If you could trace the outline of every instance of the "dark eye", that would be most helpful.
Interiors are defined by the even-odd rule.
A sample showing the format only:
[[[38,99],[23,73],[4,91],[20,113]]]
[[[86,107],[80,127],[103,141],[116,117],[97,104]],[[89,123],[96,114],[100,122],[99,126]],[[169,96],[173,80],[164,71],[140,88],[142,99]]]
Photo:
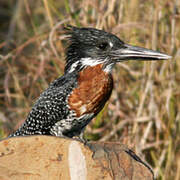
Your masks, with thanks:
[[[100,44],[99,42],[98,48],[102,50],[106,50],[108,48],[109,44],[106,42],[101,42]]]

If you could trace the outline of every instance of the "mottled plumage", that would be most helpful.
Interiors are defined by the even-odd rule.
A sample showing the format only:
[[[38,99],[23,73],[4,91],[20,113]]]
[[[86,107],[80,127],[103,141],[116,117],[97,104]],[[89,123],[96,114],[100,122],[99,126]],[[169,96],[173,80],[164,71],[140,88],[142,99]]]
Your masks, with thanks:
[[[114,35],[103,31],[92,28],[79,28],[70,26],[66,29],[70,42],[66,52],[66,63],[64,76],[60,77],[50,84],[50,86],[43,92],[35,103],[26,120],[22,126],[14,133],[9,136],[22,136],[39,134],[70,137],[82,135],[83,130],[88,123],[101,111],[111,94],[113,86],[113,81],[111,73],[115,64],[124,60],[135,59],[144,60],[142,59],[152,60],[167,59],[171,57],[159,52],[150,50],[143,48],[131,46],[126,44]]]

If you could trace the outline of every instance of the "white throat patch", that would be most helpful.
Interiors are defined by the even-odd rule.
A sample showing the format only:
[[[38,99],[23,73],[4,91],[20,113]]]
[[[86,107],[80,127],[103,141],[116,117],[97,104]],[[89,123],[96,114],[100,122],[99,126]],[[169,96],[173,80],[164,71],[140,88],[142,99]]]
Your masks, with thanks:
[[[96,59],[96,60],[89,57],[87,58],[81,58],[80,61],[78,61],[73,64],[72,65],[69,71],[69,73],[74,72],[72,71],[76,70],[77,67],[80,63],[82,67],[86,67],[88,66],[92,67],[97,65],[99,64],[103,64],[106,59],[104,61]],[[103,70],[108,73],[111,73],[112,71],[113,66],[114,68],[114,63],[110,63],[112,64],[108,64]]]
[[[116,63],[113,63],[106,65],[106,67],[102,70],[107,73],[111,73],[113,68],[115,64]]]
[[[103,63],[102,60],[99,60],[95,59],[97,60],[90,58],[83,58],[79,61],[82,63],[82,66],[92,66],[90,67],[98,65],[99,64]]]

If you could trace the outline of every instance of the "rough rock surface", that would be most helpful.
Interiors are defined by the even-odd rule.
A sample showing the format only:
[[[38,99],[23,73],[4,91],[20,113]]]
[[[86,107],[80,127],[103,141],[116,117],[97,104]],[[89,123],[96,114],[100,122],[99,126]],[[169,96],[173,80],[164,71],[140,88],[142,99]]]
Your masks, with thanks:
[[[78,141],[72,139],[68,139],[49,136],[30,136],[28,137],[20,137],[8,138],[0,141],[0,180],[71,180],[113,180],[111,179],[120,180],[152,180],[153,176],[152,171],[130,150],[126,146],[119,143],[98,143],[94,142],[89,144],[88,146]]]

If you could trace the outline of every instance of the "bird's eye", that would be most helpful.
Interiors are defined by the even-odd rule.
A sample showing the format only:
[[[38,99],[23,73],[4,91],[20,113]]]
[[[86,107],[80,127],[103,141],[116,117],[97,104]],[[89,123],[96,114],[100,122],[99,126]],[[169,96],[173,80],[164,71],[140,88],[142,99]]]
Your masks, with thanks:
[[[100,44],[99,42],[98,48],[102,50],[106,50],[108,48],[109,44],[106,42],[101,42]]]

